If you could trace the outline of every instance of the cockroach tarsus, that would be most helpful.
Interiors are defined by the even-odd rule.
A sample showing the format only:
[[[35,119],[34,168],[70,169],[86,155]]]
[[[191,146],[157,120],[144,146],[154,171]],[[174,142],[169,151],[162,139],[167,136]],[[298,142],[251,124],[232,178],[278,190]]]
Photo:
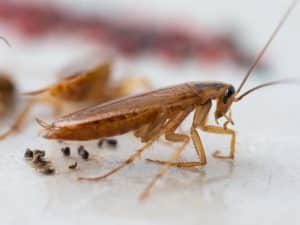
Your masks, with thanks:
[[[85,106],[107,101],[128,95],[133,90],[138,87],[143,87],[146,89],[150,88],[150,85],[146,79],[138,78],[128,78],[124,79],[117,84],[111,83],[111,64],[109,60],[97,64],[96,66],[87,69],[82,72],[73,72],[73,74],[64,78],[55,84],[45,88],[36,91],[24,93],[29,99],[24,108],[15,120],[10,128],[2,134],[0,134],[0,140],[3,140],[11,134],[20,130],[24,124],[27,117],[32,107],[38,103],[44,103],[52,105],[54,107],[54,111],[56,115],[61,113],[65,103],[77,104],[81,108],[83,103]],[[0,80],[0,86],[1,84],[1,78]]]
[[[48,125],[41,120],[37,120],[40,125],[44,127],[44,137],[50,139],[77,140],[88,140],[111,137],[133,131],[135,136],[141,139],[145,144],[120,165],[102,176],[91,178],[80,177],[79,180],[98,181],[108,177],[132,163],[140,157],[144,151],[148,148],[163,135],[169,142],[178,142],[182,143],[168,161],[161,161],[148,159],[148,161],[164,165],[162,169],[157,173],[141,195],[141,199],[145,199],[149,194],[156,181],[164,175],[171,166],[182,167],[204,166],[207,162],[205,153],[201,139],[196,129],[198,128],[205,132],[217,134],[231,135],[230,153],[227,155],[222,155],[217,151],[213,154],[216,158],[229,159],[233,159],[235,154],[236,134],[234,130],[227,128],[228,124],[233,124],[230,111],[232,103],[240,101],[246,96],[256,90],[264,87],[282,83],[290,83],[290,80],[284,80],[266,83],[253,88],[238,96],[242,88],[258,63],[293,9],[298,1],[294,1],[276,28],[271,37],[263,49],[258,55],[237,90],[230,84],[218,82],[191,82],[161,89],[130,97],[119,99],[92,107],[70,114],[59,119]],[[190,140],[191,138],[200,161],[186,162],[177,162],[181,154]],[[190,136],[175,131],[189,114],[195,111],[192,125],[190,131]],[[216,122],[221,118],[224,117],[226,121],[223,126],[209,125],[207,123],[213,100],[216,101],[216,109],[214,115]]]

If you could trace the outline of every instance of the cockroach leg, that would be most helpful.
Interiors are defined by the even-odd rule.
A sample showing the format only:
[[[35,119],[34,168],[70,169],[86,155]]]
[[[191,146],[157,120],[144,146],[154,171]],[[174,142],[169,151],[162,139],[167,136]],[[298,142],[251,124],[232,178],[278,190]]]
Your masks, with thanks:
[[[177,149],[173,155],[170,160],[165,163],[163,168],[156,174],[140,196],[140,200],[145,200],[150,193],[151,190],[157,181],[159,179],[165,174],[175,161],[177,161],[183,151],[188,143],[190,138],[189,137],[189,136],[182,134],[170,133],[166,135],[166,139],[170,141],[178,142],[179,140],[184,143]]]
[[[31,109],[35,103],[35,100],[32,99],[27,102],[24,108],[17,118],[16,117],[15,121],[9,129],[2,134],[0,136],[0,140],[2,140],[4,139],[13,133],[19,131],[22,127],[23,126],[26,119]]]
[[[207,125],[201,128],[201,129],[206,132],[210,133],[219,134],[225,134],[230,135],[232,136],[230,148],[230,154],[227,156],[220,155],[220,153],[219,151],[215,151],[213,154],[213,155],[215,158],[226,159],[233,159],[234,157],[235,151],[236,135],[234,130],[230,129],[226,128],[228,129],[222,128],[224,127],[212,126]]]
[[[156,135],[156,137],[149,141],[141,148],[132,155],[123,163],[117,167],[113,169],[109,172],[101,176],[91,178],[81,177],[77,178],[80,180],[91,181],[98,181],[108,177],[120,170],[127,166],[131,164],[137,159],[141,156],[141,154],[155,142],[158,138]]]
[[[152,180],[140,196],[140,200],[145,200],[145,199],[149,194],[153,186],[155,185],[156,181],[164,175],[172,165],[175,161],[177,161],[185,147],[188,143],[190,139],[189,136],[182,134],[175,133],[175,131],[178,127],[188,115],[191,111],[193,109],[187,109],[186,111],[182,111],[176,115],[174,119],[172,121],[170,118],[170,122],[166,125],[166,132],[165,136],[166,140],[173,142],[183,142],[183,143],[176,151],[169,161],[166,161],[163,168],[154,176]]]
[[[191,167],[202,166],[206,164],[207,163],[206,156],[202,142],[198,133],[195,128],[201,127],[203,123],[205,123],[207,119],[207,117],[211,107],[211,102],[210,102],[206,104],[207,105],[197,107],[194,115],[193,124],[191,128],[191,137],[195,147],[198,156],[200,160],[199,162],[173,162],[169,165],[171,166],[182,167],[180,168]],[[168,162],[165,161],[147,159],[148,163],[149,162],[160,164],[164,164]]]
[[[136,136],[141,138],[142,142],[146,142],[151,139],[154,135],[160,132],[164,125],[166,120],[168,119],[168,115],[164,112],[162,112],[156,117],[153,122],[142,127],[142,129],[138,134],[137,132]]]
[[[143,152],[151,146],[162,134],[176,130],[176,129],[187,116],[190,112],[192,110],[188,109],[185,113],[185,111],[179,113],[175,116],[173,120],[171,118],[164,128],[163,128],[148,141],[147,140],[146,144],[132,155],[123,163],[102,176],[91,178],[79,177],[78,179],[80,180],[93,181],[98,181],[108,177],[132,163],[141,156]]]

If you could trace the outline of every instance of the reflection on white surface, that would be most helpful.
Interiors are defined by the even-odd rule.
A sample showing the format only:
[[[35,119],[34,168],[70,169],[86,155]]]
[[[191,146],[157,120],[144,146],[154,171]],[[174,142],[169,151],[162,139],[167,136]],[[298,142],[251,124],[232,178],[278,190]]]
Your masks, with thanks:
[[[106,149],[98,149],[96,142],[85,143],[86,148],[91,151],[93,160],[87,162],[79,161],[79,171],[69,173],[66,166],[73,161],[61,158],[60,144],[37,137],[40,128],[32,121],[36,115],[50,121],[51,113],[49,109],[41,106],[36,107],[24,132],[13,136],[0,143],[2,153],[0,159],[0,216],[4,224],[84,224],[221,224],[272,224],[293,223],[299,218],[298,213],[300,202],[300,163],[300,145],[299,134],[300,117],[299,88],[295,86],[279,86],[259,91],[233,107],[233,117],[236,123],[237,137],[237,154],[234,163],[208,157],[208,165],[203,168],[188,170],[172,168],[155,187],[147,202],[143,205],[139,204],[137,197],[148,183],[153,175],[159,170],[159,166],[147,163],[142,159],[149,158],[168,159],[173,148],[157,143],[135,164],[104,181],[97,183],[86,183],[75,180],[78,175],[96,175],[101,174],[118,164],[139,147],[140,143],[129,134],[118,137],[119,145],[116,150]],[[30,47],[15,43],[13,49],[0,45],[0,64],[6,69],[15,73],[20,90],[31,90],[47,85],[55,80],[54,73],[68,62],[91,51],[91,47],[66,40],[62,43],[55,43],[51,46],[46,47],[41,44]],[[270,1],[243,3],[239,1],[220,2],[215,0],[210,2],[200,1],[195,8],[176,0],[180,7],[184,7],[196,17],[200,11],[219,12],[223,15],[228,14],[246,26],[258,46],[262,46],[287,6],[289,1],[281,1],[277,3]],[[115,66],[119,74],[127,73],[144,74],[151,79],[156,87],[192,80],[221,80],[238,84],[244,71],[223,67],[216,71],[207,71],[198,65],[190,64],[178,68],[160,63],[152,59],[142,59],[133,63],[120,59]],[[274,71],[272,75],[259,74],[251,79],[248,87],[270,79],[289,76],[300,76],[298,57],[299,41],[298,23],[300,12],[299,6],[272,45],[268,55],[273,61]],[[58,175],[51,177],[39,176],[23,159],[23,153],[27,147],[47,149],[49,157],[57,164]],[[229,138],[200,132],[208,155],[216,149],[229,152]],[[191,143],[184,153],[183,160],[195,160],[196,156]],[[189,118],[182,127],[187,131],[191,123]],[[73,154],[75,158],[77,143],[72,143]],[[213,16],[209,13],[208,20]],[[268,9],[272,3],[272,10]]]

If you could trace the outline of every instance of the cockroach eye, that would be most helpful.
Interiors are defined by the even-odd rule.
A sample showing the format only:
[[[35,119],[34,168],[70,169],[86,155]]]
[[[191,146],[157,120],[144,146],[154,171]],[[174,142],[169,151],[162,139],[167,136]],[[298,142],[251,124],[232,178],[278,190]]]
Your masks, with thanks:
[[[235,92],[235,90],[233,86],[229,86],[225,93],[223,100],[223,103],[226,104],[229,98],[232,97],[232,96]]]

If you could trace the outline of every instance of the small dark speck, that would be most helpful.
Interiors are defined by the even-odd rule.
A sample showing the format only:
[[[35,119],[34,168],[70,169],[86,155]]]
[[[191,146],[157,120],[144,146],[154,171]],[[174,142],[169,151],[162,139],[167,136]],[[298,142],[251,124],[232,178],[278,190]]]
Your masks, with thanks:
[[[44,168],[41,172],[42,174],[47,175],[53,175],[55,173],[55,169],[53,168],[48,167]]]
[[[69,169],[76,169],[77,167],[77,162],[76,162],[73,164],[69,165]]]
[[[34,150],[33,154],[36,156],[37,155],[42,156],[40,157],[44,157],[46,155],[45,152],[46,151],[38,150]]]
[[[99,139],[98,146],[100,148],[103,146],[104,140],[105,139],[101,139],[100,141]]]
[[[24,154],[24,158],[30,160],[34,159],[33,158],[33,151],[29,149],[27,149]]]
[[[61,149],[61,153],[62,152],[64,156],[70,156],[71,151],[70,148],[71,147],[64,147]]]
[[[117,145],[117,140],[113,139],[101,139],[100,141],[99,139],[98,146],[100,149],[102,147],[104,143],[106,143],[111,147],[116,147]]]
[[[83,159],[87,160],[89,157],[89,152],[83,147],[85,146],[80,146],[78,149],[78,153]]]
[[[113,139],[107,139],[106,142],[107,140],[107,144],[113,147],[116,147],[117,145],[117,140]]]

